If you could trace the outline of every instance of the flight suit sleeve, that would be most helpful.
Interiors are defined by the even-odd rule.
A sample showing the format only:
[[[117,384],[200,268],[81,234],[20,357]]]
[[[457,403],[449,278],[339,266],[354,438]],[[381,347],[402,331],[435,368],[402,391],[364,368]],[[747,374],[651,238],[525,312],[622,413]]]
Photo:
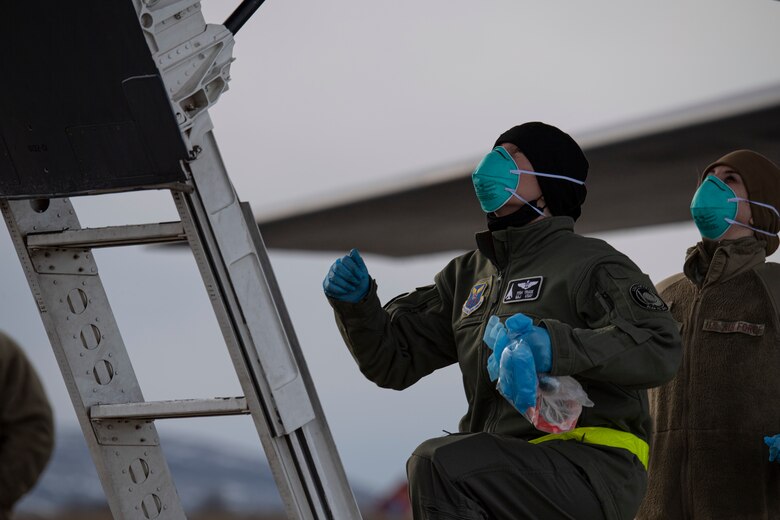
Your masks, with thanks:
[[[20,348],[10,339],[0,335],[0,510],[10,510],[13,505],[21,496],[32,488],[46,465],[53,449],[54,431],[51,407],[36,373]]]
[[[678,328],[666,305],[656,293],[649,278],[627,260],[601,263],[592,268],[576,290],[574,301],[577,312],[588,328],[579,328],[554,320],[542,320],[550,335],[553,352],[551,375],[579,375],[595,380],[609,382],[635,389],[649,388],[661,385],[673,378],[681,363],[682,349]]]
[[[350,303],[329,299],[334,311],[339,331],[363,374],[379,386],[399,390],[409,387],[421,378],[439,368],[450,365],[457,361],[457,356],[451,324],[451,299],[438,274],[436,283],[397,297],[382,308],[376,293],[376,284],[373,280],[368,294],[360,303]]]

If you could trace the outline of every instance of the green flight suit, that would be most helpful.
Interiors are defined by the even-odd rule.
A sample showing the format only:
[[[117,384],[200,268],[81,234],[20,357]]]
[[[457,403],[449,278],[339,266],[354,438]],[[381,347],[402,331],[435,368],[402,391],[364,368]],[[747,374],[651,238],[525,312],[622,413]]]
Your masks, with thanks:
[[[651,433],[646,390],[672,379],[682,358],[678,329],[665,305],[653,292],[651,281],[628,258],[601,240],[575,235],[571,217],[550,217],[525,226],[477,234],[478,249],[454,259],[436,276],[434,284],[397,297],[381,308],[374,283],[364,299],[356,304],[331,300],[340,332],[363,374],[381,387],[404,389],[436,369],[455,363],[460,364],[468,408],[459,425],[461,435],[434,439],[420,446],[408,464],[415,518],[515,518],[575,517],[583,513],[572,494],[581,494],[582,502],[596,497],[604,518],[631,518],[640,504],[646,484],[645,467],[627,450],[573,441],[550,441],[535,445],[524,442],[543,436],[498,392],[485,367],[491,352],[482,339],[488,318],[495,314],[503,319],[521,311],[549,330],[552,348],[552,376],[574,375],[596,406],[583,409],[577,426],[604,427],[631,433],[646,441]],[[521,469],[518,464],[533,457],[546,466],[539,473],[553,478],[542,487],[532,467]],[[441,474],[434,478],[415,474],[419,471],[430,472],[432,467]],[[506,471],[490,470],[499,459],[505,461]],[[572,475],[572,480],[558,479],[556,473]],[[554,505],[569,499],[572,507]],[[423,469],[419,459],[427,460],[429,468]],[[452,465],[452,460],[475,462]],[[530,502],[539,510],[527,509]]]

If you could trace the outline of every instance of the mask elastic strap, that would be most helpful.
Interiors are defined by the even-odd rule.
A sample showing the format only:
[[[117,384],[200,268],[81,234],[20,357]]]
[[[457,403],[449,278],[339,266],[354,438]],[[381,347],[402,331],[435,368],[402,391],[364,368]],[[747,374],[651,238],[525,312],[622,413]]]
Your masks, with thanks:
[[[524,173],[539,176],[558,179],[564,180],[575,183],[579,185],[583,185],[586,183],[583,181],[566,176],[553,174],[543,173],[518,169],[516,170],[510,170],[511,173],[519,174]]]
[[[747,228],[759,233],[770,236],[777,236],[777,233],[773,233],[765,231],[737,221],[733,219],[727,218],[723,218],[726,222],[732,225],[736,225]]]
[[[728,199],[728,202],[738,202],[740,201],[766,208],[774,212],[777,217],[780,218],[780,212],[772,205],[739,197],[733,197]],[[732,225],[736,225],[747,228],[759,233],[770,236],[775,236],[778,234],[765,231],[737,221],[729,218],[723,218],[726,222]]]
[[[535,204],[532,204],[514,191],[509,188],[505,188],[510,194],[521,201],[527,205],[537,213],[541,216],[545,216],[544,212],[535,206]]]
[[[728,198],[728,202],[737,202],[742,201],[751,204],[763,207],[769,209],[774,212],[777,217],[780,218],[780,212],[772,205],[743,198],[738,197]]]

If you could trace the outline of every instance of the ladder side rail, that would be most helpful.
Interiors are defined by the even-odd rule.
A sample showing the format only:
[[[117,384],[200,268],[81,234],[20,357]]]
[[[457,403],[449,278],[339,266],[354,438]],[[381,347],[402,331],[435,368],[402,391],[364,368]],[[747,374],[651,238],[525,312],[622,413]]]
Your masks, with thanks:
[[[271,443],[271,450],[265,448],[270,462],[275,464],[282,470],[274,475],[291,518],[318,519],[352,518],[348,516],[334,515],[323,489],[317,468],[312,467],[311,448],[305,444],[306,440],[294,426],[285,425],[283,414],[290,416],[304,424],[315,419],[312,411],[299,405],[308,402],[308,396],[301,390],[297,393],[298,406],[310,414],[301,419],[294,398],[282,403],[275,399],[273,381],[268,377],[269,371],[263,366],[263,355],[275,352],[284,358],[292,355],[279,340],[274,340],[264,343],[264,349],[259,350],[255,345],[250,328],[251,317],[247,319],[239,302],[240,295],[236,294],[235,286],[246,282],[246,276],[240,276],[238,281],[234,280],[223,260],[213,232],[210,228],[208,218],[201,205],[200,222],[206,224],[207,232],[211,231],[211,250],[217,263],[218,286],[226,293],[221,298],[229,303],[228,310],[231,315],[227,318],[241,334],[241,338],[237,343],[241,353],[236,357],[244,361],[248,370],[242,384],[247,394],[257,394],[262,405],[262,414],[252,414],[261,439],[267,435]],[[277,377],[283,384],[289,380],[291,373],[288,360],[276,364],[272,354],[265,364]],[[233,221],[224,228],[228,231],[235,228],[235,219],[227,219]],[[292,369],[293,378],[299,385],[297,367]],[[267,304],[262,306],[262,315],[268,315],[270,309]],[[255,294],[260,294],[262,287],[255,284]],[[237,369],[240,380],[242,372]]]
[[[360,514],[346,478],[310,379],[302,369],[305,365],[296,344],[290,345],[291,328],[284,324],[271,293],[265,273],[214,139],[208,111],[227,88],[234,41],[230,27],[205,23],[198,0],[172,0],[162,3],[133,1],[148,44],[164,83],[189,155],[190,175],[199,193],[178,198],[192,204],[190,209],[199,223],[210,255],[199,253],[199,265],[260,436],[285,501],[289,509],[313,518],[360,519]],[[261,2],[244,1],[239,10],[252,4],[258,7]]]
[[[308,448],[307,456],[312,458],[311,464],[323,469],[319,474],[321,485],[331,493],[331,499],[337,503],[339,511],[348,511],[356,502],[350,486],[327,422],[325,414],[316,392],[314,382],[308,369],[299,341],[277,280],[266,248],[249,203],[242,202],[241,207],[244,219],[259,259],[263,273],[266,278],[283,327],[306,387],[310,392],[309,397],[318,420],[304,424],[301,428],[299,434],[302,438],[300,443]]]
[[[75,248],[29,249],[26,242],[29,233],[56,232],[65,229],[81,229],[69,198],[41,201],[17,200],[0,200],[2,212],[49,338],[87,444],[99,475],[110,508],[115,518],[144,520],[152,518],[179,520],[185,517],[152,421],[144,420],[109,420],[93,422],[89,416],[90,408],[96,404],[139,402],[144,400],[100,278],[91,250]]]
[[[198,198],[204,211],[201,223],[208,229],[215,242],[214,257],[224,265],[225,278],[221,281],[224,287],[231,288],[238,306],[238,315],[246,325],[249,333],[249,341],[245,344],[254,348],[250,353],[251,359],[259,361],[260,370],[258,375],[267,381],[276,409],[278,420],[273,423],[277,434],[290,433],[315,417],[312,403],[298,364],[285,331],[262,268],[236,193],[225,170],[212,131],[203,136],[202,151],[197,160],[189,163]]]
[[[323,415],[301,353],[288,318],[283,318],[278,301],[279,294],[274,295],[272,287],[276,281],[269,282],[270,263],[263,264],[261,258],[264,254],[262,240],[258,243],[251,237],[257,228],[253,220],[248,223],[221,159],[213,133],[209,130],[200,140],[200,154],[189,165],[198,196],[202,203],[207,223],[213,236],[227,277],[223,285],[234,289],[239,313],[247,327],[249,335],[243,347],[250,349],[249,358],[260,362],[251,366],[258,373],[258,378],[266,380],[270,387],[274,408],[282,424],[276,424],[275,435],[290,435],[297,445],[297,451],[311,487],[311,494],[318,497],[326,518],[334,517],[341,519],[361,518]],[[309,445],[310,439],[317,439],[317,445]]]
[[[240,311],[230,288],[224,287],[220,280],[228,279],[223,264],[209,252],[217,250],[214,238],[206,229],[201,228],[198,223],[207,221],[205,215],[197,200],[179,193],[172,193],[192,250],[230,356],[234,366],[256,429],[287,514],[288,518],[306,520],[316,518],[311,511],[313,507],[292,446],[284,438],[276,437],[274,423],[278,422],[273,404],[269,399],[271,391],[263,377],[258,377],[258,361],[251,358],[243,344],[249,334],[243,321],[234,317],[240,316]]]

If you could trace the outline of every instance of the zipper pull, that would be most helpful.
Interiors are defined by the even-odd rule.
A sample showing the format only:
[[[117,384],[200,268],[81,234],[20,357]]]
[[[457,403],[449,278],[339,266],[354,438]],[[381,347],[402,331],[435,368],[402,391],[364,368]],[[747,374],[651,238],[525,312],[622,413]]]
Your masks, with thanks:
[[[502,274],[499,272],[495,280],[493,292],[493,295],[491,299],[491,309],[495,305],[500,297],[501,284],[502,280]]]

